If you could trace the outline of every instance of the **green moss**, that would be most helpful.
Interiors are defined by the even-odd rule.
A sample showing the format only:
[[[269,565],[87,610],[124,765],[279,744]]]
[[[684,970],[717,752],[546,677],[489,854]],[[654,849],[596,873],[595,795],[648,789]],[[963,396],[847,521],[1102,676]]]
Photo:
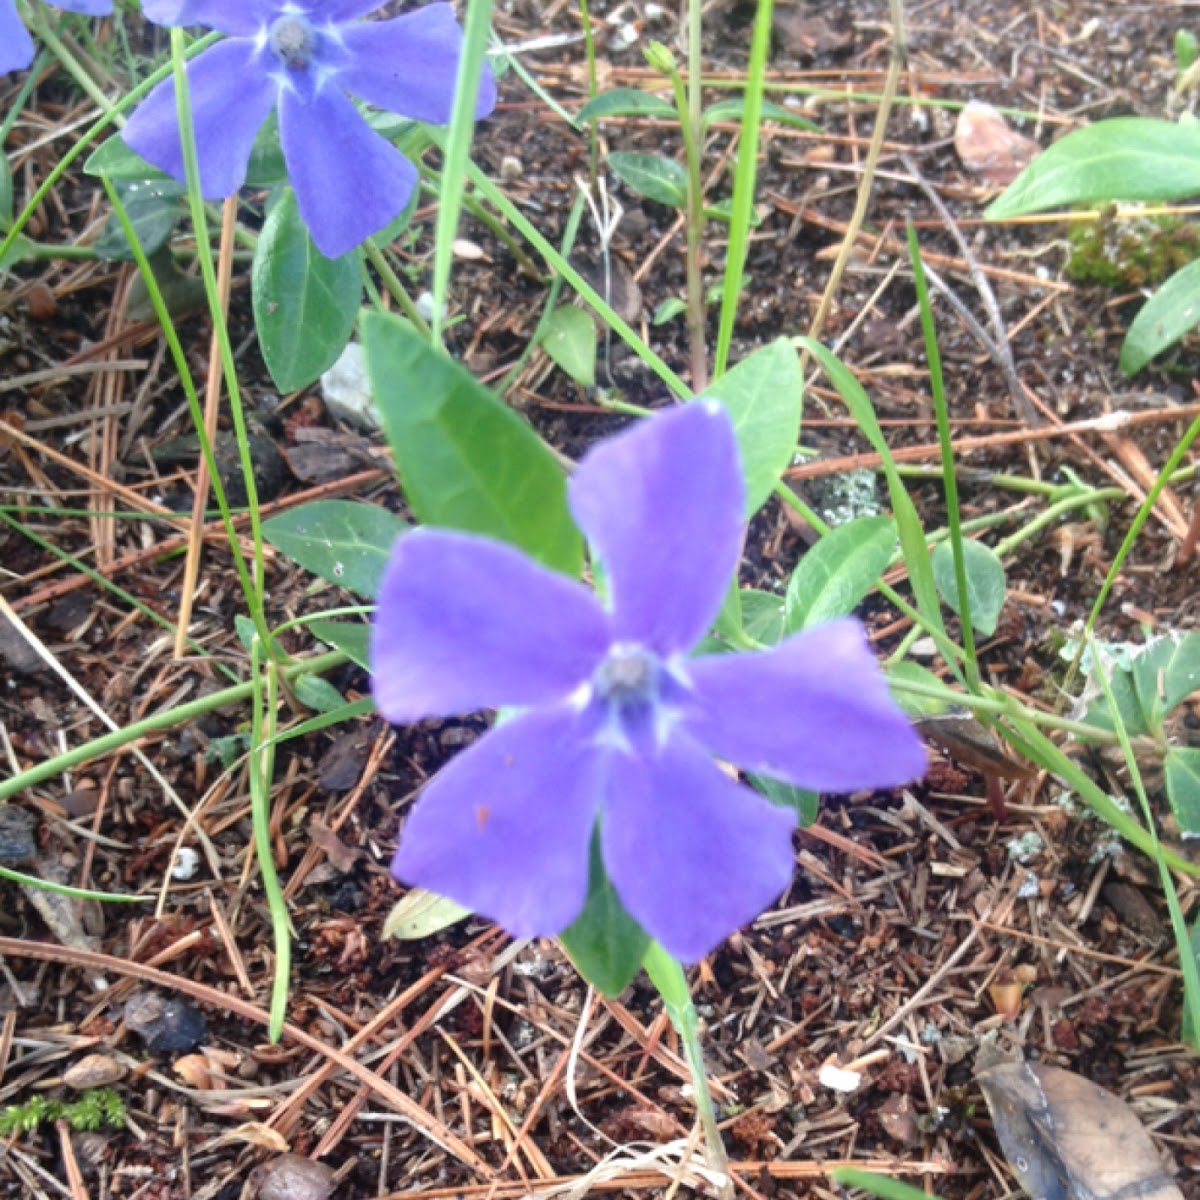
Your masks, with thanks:
[[[121,1128],[125,1126],[125,1107],[120,1095],[111,1088],[97,1088],[84,1091],[76,1101],[67,1102],[37,1094],[24,1104],[7,1106],[0,1111],[0,1136],[7,1138],[36,1131],[42,1124],[65,1118],[71,1127],[78,1131],[94,1131],[105,1125]]]
[[[1182,267],[1200,256],[1200,226],[1175,216],[1129,216],[1118,217],[1111,206],[1095,221],[1074,223],[1067,234],[1072,250],[1066,268],[1067,277],[1079,282],[1095,282],[1118,291],[1129,291],[1158,285]]]

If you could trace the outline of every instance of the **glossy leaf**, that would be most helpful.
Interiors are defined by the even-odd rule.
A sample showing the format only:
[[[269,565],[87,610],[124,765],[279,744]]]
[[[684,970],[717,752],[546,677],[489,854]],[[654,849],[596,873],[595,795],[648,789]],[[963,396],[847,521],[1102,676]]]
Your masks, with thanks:
[[[304,674],[295,679],[292,685],[292,689],[297,699],[305,706],[319,713],[333,712],[343,707],[346,703],[345,699],[332,683],[317,675]]]
[[[1006,586],[1004,567],[994,552],[983,543],[965,538],[962,547],[971,621],[975,631],[986,638],[994,634],[1005,598]],[[950,609],[961,616],[961,609],[952,548],[948,542],[941,542],[935,548],[932,555],[932,565],[935,581],[939,592]]]
[[[895,524],[889,516],[857,518],[838,527],[822,538],[805,553],[791,576],[786,597],[786,617],[788,633],[851,613],[876,584],[891,559],[897,544]]]
[[[631,116],[676,118],[675,107],[666,100],[647,92],[636,89],[620,88],[601,93],[586,103],[578,113],[577,120],[581,123],[591,120],[615,116]]]
[[[1105,119],[1067,134],[1037,157],[986,211],[985,217],[995,220],[1074,205],[1106,203],[1113,200],[1166,201],[1200,193],[1200,122],[1181,123],[1134,116]]]
[[[1173,748],[1167,755],[1164,762],[1165,785],[1167,796],[1180,831],[1185,836],[1195,837],[1200,834],[1200,748]]]
[[[768,101],[762,101],[762,120],[776,122],[791,128],[814,131],[820,128],[817,124],[781,105]],[[724,121],[740,121],[744,115],[745,103],[744,96],[713,103],[702,115],[702,125],[706,130],[713,122]]]
[[[541,343],[547,354],[572,379],[586,388],[595,384],[596,351],[596,331],[595,322],[591,314],[568,303],[557,308],[546,321],[541,338]]]
[[[369,653],[370,627],[364,623],[321,619],[308,622],[307,627],[313,636],[335,649],[340,650],[348,656],[352,662],[366,670],[370,670]]]
[[[373,389],[409,504],[421,521],[486,535],[517,545],[547,566],[577,576],[582,568],[582,541],[567,509],[564,474],[555,457],[529,426],[461,366],[431,348],[409,325],[391,314],[369,313],[362,319],[362,335]]]
[[[565,949],[582,976],[606,996],[615,996],[629,984],[637,972],[649,943],[649,937],[626,910],[607,876],[600,857],[597,838],[593,838],[589,882],[589,893],[583,910],[573,923],[559,935]]]
[[[608,157],[609,167],[618,178],[637,193],[659,203],[681,209],[687,206],[687,176],[684,167],[675,160],[656,155],[634,152],[613,151]]]
[[[810,790],[796,787],[776,779],[754,774],[747,774],[748,783],[775,805],[792,809],[796,812],[798,824],[804,829],[815,822],[819,814],[820,800],[819,794]]]
[[[268,542],[297,563],[322,578],[367,598],[374,598],[393,543],[410,528],[403,519],[379,506],[356,501],[331,499],[313,502],[281,513],[263,522],[263,536]]]
[[[114,135],[93,151],[84,164],[84,173],[94,176],[106,175],[114,181],[146,180],[169,181],[171,177],[150,164],[134,152],[118,135]]]
[[[1126,376],[1132,376],[1159,354],[1179,340],[1200,322],[1200,259],[1184,266],[1163,283],[1140,308],[1130,326],[1121,350],[1118,366]]]
[[[774,646],[787,634],[785,598],[777,594],[751,589],[742,589],[740,593],[741,603],[742,628],[746,636],[766,646]]]
[[[287,189],[269,214],[255,250],[252,275],[252,296],[259,344],[269,372],[280,391],[295,391],[314,381],[335,362],[349,340],[358,312],[362,288],[361,271],[355,251],[336,259],[328,259],[318,252],[300,215],[294,192]]]
[[[170,236],[182,212],[181,200],[186,188],[172,179],[117,181],[114,185],[142,249],[148,257],[162,247]],[[97,255],[104,260],[130,261],[135,257],[116,213],[110,213],[93,245]]]
[[[720,401],[732,418],[741,456],[747,491],[746,516],[752,516],[767,499],[792,459],[799,434],[802,407],[803,379],[797,353],[787,338],[779,338],[754,352],[710,385],[704,396]]]

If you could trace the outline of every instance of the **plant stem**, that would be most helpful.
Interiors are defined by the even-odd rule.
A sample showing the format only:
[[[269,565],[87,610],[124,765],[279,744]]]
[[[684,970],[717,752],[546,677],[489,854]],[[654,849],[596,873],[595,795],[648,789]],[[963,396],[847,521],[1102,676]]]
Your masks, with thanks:
[[[709,1167],[720,1177],[715,1182],[722,1197],[732,1197],[733,1191],[727,1154],[717,1125],[715,1111],[705,1069],[697,1015],[681,964],[652,940],[643,960],[643,967],[663,999],[665,1010],[681,1042],[691,1078],[698,1115],[705,1139]]]
[[[152,734],[176,727],[225,705],[244,702],[254,696],[255,682],[247,681],[185,703],[99,737],[0,782],[0,802],[24,789],[34,786],[94,759],[101,757]],[[283,668],[283,678],[288,681],[305,674],[320,673],[349,661],[347,655],[340,651],[331,651],[292,663]]]

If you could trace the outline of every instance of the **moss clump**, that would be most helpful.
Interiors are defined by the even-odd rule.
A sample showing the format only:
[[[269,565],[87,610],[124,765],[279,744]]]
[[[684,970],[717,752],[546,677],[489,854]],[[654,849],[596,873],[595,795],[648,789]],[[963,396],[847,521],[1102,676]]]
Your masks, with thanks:
[[[1111,206],[1095,221],[1073,223],[1067,236],[1072,250],[1065,269],[1068,277],[1078,282],[1095,282],[1119,291],[1129,291],[1158,285],[1181,268],[1200,256],[1200,227],[1177,216],[1130,216],[1127,207],[1124,216],[1117,217],[1115,207]]]
[[[7,1106],[0,1111],[0,1137],[7,1138],[36,1131],[42,1124],[65,1118],[73,1129],[80,1131],[94,1131],[105,1125],[121,1128],[125,1126],[125,1107],[120,1095],[110,1088],[99,1088],[86,1091],[75,1101],[66,1102],[38,1094],[24,1104]]]

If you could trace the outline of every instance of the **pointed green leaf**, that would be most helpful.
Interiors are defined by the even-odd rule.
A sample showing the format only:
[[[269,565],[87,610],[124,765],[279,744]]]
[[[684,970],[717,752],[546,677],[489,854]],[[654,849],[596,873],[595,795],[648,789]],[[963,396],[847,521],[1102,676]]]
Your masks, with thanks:
[[[134,180],[118,181],[114,184],[143,252],[149,257],[162,247],[171,234],[182,212],[181,198],[186,189],[174,180],[160,180]],[[93,246],[97,255],[104,260],[130,261],[135,257],[115,211],[108,216]]]
[[[393,907],[385,920],[381,933],[382,940],[419,940],[433,935],[456,924],[471,915],[471,910],[447,898],[421,888],[412,888]]]
[[[793,786],[782,781],[769,777],[748,773],[747,778],[749,783],[772,803],[780,807],[790,808],[794,810],[800,827],[806,828],[815,822],[819,814],[820,798],[818,794],[809,790]]]
[[[576,576],[582,568],[582,541],[567,509],[564,473],[550,450],[524,422],[459,364],[429,347],[409,325],[391,314],[369,313],[362,319],[362,334],[372,386],[409,504],[421,521],[487,535],[519,546],[545,565]]]
[[[913,682],[928,686],[944,687],[943,683],[933,672],[917,663],[907,660],[887,666],[886,673],[893,699],[912,720],[937,716],[945,712],[949,706],[949,701],[915,694],[901,687],[890,686],[897,683]]]
[[[985,212],[986,218],[994,220],[1074,205],[1105,203],[1115,200],[1166,201],[1200,193],[1200,122],[1189,121],[1180,123],[1143,117],[1117,117],[1098,122],[1067,134],[1038,156]]]
[[[975,631],[986,638],[994,634],[1005,598],[1006,586],[1004,567],[994,552],[981,542],[965,539],[962,546],[971,620]],[[950,609],[960,616],[961,612],[952,548],[948,542],[940,542],[932,553],[932,567],[937,588]]]
[[[785,598],[777,594],[751,589],[742,589],[741,594],[742,627],[746,636],[766,646],[774,646],[787,634]]]
[[[897,540],[895,525],[889,516],[875,516],[855,519],[834,529],[806,552],[793,573],[787,591],[787,630],[794,632],[850,613],[876,584],[895,551]]]
[[[255,251],[252,274],[252,297],[260,347],[270,374],[281,391],[293,391],[308,385],[332,365],[348,343],[357,316],[362,286],[358,255],[353,251],[337,259],[326,259],[316,248],[300,215],[294,192],[288,189],[275,205],[267,219]]]
[[[295,679],[292,685],[292,689],[296,697],[301,703],[319,713],[327,713],[336,711],[344,706],[346,702],[344,698],[334,685],[320,676],[305,674]]]
[[[754,352],[711,384],[704,397],[718,400],[729,412],[735,428],[747,490],[746,516],[752,516],[769,496],[792,459],[798,438],[801,418],[803,382],[798,356],[788,339],[780,338]]]
[[[684,167],[676,161],[662,156],[635,152],[614,151],[608,156],[609,166],[621,181],[638,193],[659,203],[681,209],[685,208],[687,203],[687,176]]]
[[[817,124],[781,105],[768,101],[762,101],[762,120],[776,122],[792,128],[814,131],[820,128]],[[702,126],[706,129],[713,123],[719,121],[740,121],[744,115],[745,105],[744,96],[717,102],[710,106],[702,115]]]
[[[1119,368],[1128,377],[1134,375],[1156,356],[1179,340],[1200,322],[1200,259],[1185,265],[1162,284],[1138,311],[1128,330],[1119,357]]]
[[[581,123],[591,120],[614,116],[636,116],[670,118],[676,118],[675,107],[666,100],[647,92],[635,89],[620,88],[601,93],[586,103],[577,115],[577,121]]]
[[[410,528],[403,519],[376,505],[346,500],[317,501],[283,512],[263,522],[262,531],[266,540],[291,559],[320,577],[367,598],[374,598],[393,543]]]
[[[1174,748],[1167,754],[1164,765],[1167,796],[1181,833],[1186,837],[1200,836],[1200,748]]]
[[[607,997],[615,996],[627,986],[637,972],[650,939],[624,908],[604,869],[600,854],[598,838],[594,836],[591,849],[589,891],[585,906],[579,917],[559,935],[565,949],[582,976]]]
[[[338,621],[327,619],[318,619],[308,623],[307,628],[317,639],[346,654],[353,663],[369,671],[369,652],[370,626],[364,623]]]
[[[596,350],[596,330],[594,318],[587,312],[568,303],[559,307],[547,318],[541,337],[541,343],[549,357],[576,382],[585,387],[592,387],[595,382]]]
[[[119,135],[114,135],[94,150],[85,162],[83,169],[86,174],[93,176],[105,175],[114,181],[121,180],[148,180],[169,181],[171,177],[150,164],[134,152]]]

